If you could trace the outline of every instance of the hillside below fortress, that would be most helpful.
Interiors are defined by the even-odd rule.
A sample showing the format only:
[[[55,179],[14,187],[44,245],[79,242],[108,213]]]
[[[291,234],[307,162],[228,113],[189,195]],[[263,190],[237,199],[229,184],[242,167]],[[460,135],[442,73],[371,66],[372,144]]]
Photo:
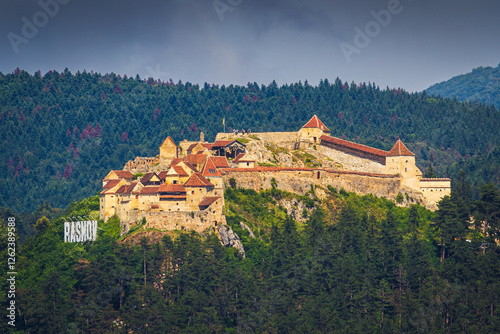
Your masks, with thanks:
[[[133,225],[145,218],[148,226],[164,230],[184,229],[202,232],[208,228],[218,229],[225,224],[224,209],[224,188],[234,186],[257,190],[275,188],[303,195],[314,188],[317,196],[321,198],[326,196],[326,190],[331,187],[361,194],[370,194],[398,201],[398,205],[420,204],[432,210],[437,209],[437,202],[446,195],[450,194],[450,179],[432,179],[422,178],[422,173],[415,163],[415,156],[399,139],[389,152],[330,136],[330,131],[315,114],[298,132],[277,132],[255,133],[248,132],[219,133],[213,143],[205,142],[203,132],[198,142],[183,140],[177,145],[169,136],[160,147],[156,157],[138,157],[126,163],[123,170],[110,172],[103,180],[103,189],[100,195],[100,217],[105,220],[116,214],[122,223],[122,231],[126,232]]]

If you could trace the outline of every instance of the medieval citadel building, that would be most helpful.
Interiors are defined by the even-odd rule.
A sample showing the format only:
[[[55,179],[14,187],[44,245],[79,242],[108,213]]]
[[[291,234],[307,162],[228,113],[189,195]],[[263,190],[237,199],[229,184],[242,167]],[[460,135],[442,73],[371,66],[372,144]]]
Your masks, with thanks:
[[[100,195],[100,217],[105,220],[114,215],[118,216],[125,232],[133,224],[145,218],[150,226],[165,230],[178,229],[187,229],[201,232],[209,227],[215,227],[226,221],[223,214],[224,200],[224,189],[230,178],[234,178],[238,186],[257,190],[271,188],[272,180],[280,189],[304,195],[314,184],[320,189],[330,186],[362,194],[372,194],[393,199],[400,194],[405,194],[406,201],[419,203],[436,210],[436,203],[443,197],[450,194],[450,179],[425,179],[415,163],[415,156],[399,139],[390,151],[385,151],[330,136],[330,131],[315,114],[298,132],[281,132],[240,134],[219,133],[213,143],[206,143],[202,133],[198,142],[181,141],[178,145],[169,137],[163,142],[156,157],[139,157],[126,163],[123,171],[111,171],[103,180],[103,189]],[[312,164],[297,158],[306,155],[315,159],[316,163]]]

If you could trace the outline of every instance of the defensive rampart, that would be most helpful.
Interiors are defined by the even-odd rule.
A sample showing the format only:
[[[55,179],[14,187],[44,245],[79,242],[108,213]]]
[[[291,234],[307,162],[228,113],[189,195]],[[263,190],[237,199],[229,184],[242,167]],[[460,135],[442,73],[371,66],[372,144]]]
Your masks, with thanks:
[[[362,194],[372,194],[389,198],[394,199],[401,190],[401,185],[400,178],[394,175],[343,171],[303,168],[258,167],[250,169],[240,168],[225,169],[226,174],[224,178],[227,186],[229,186],[229,179],[234,178],[238,187],[253,189],[257,191],[271,188],[271,181],[274,177],[278,189],[303,195],[310,190],[310,184],[325,187],[329,185],[335,188],[357,193]]]
[[[210,210],[203,210],[205,211],[183,212],[149,212],[145,215],[147,223],[145,227],[158,229],[163,231],[174,230],[192,230],[200,233],[211,227],[217,228],[220,223],[225,223],[225,217],[221,215],[221,213],[218,209],[215,213]]]

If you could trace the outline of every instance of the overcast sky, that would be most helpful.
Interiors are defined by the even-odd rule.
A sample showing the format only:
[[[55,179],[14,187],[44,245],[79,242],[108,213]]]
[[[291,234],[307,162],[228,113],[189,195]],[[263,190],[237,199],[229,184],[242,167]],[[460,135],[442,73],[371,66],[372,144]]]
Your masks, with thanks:
[[[337,77],[348,82],[373,82],[382,87],[400,87],[410,91],[419,91],[479,66],[497,66],[500,62],[500,1],[496,0],[279,0],[112,0],[2,0],[0,4],[0,72],[11,73],[17,66],[32,73],[39,69],[44,73],[52,69],[62,71],[67,67],[73,72],[80,70],[133,75],[185,82],[247,85],[248,81],[268,85],[273,79],[279,84],[309,81],[314,86],[323,78],[333,80]]]

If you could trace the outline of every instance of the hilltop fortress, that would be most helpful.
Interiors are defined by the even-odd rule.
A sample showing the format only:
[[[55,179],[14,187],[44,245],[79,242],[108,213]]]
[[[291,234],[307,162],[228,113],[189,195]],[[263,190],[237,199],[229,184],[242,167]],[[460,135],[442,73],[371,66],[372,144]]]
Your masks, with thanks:
[[[415,163],[415,156],[399,139],[389,152],[330,136],[330,131],[315,114],[298,132],[238,133],[219,133],[213,143],[205,142],[203,132],[199,141],[194,142],[185,140],[176,145],[170,136],[163,142],[156,157],[138,157],[126,163],[124,170],[110,172],[103,180],[103,189],[100,195],[100,218],[106,220],[116,214],[121,221],[124,233],[134,224],[145,218],[149,226],[164,230],[185,229],[201,232],[210,227],[216,228],[226,222],[223,214],[224,202],[224,189],[229,186],[230,180],[240,187],[258,190],[271,188],[273,183],[279,189],[303,195],[314,185],[318,196],[326,196],[327,186],[363,194],[369,193],[394,200],[402,195],[403,204],[418,203],[434,210],[438,201],[443,197],[450,194],[450,179],[425,179]]]

